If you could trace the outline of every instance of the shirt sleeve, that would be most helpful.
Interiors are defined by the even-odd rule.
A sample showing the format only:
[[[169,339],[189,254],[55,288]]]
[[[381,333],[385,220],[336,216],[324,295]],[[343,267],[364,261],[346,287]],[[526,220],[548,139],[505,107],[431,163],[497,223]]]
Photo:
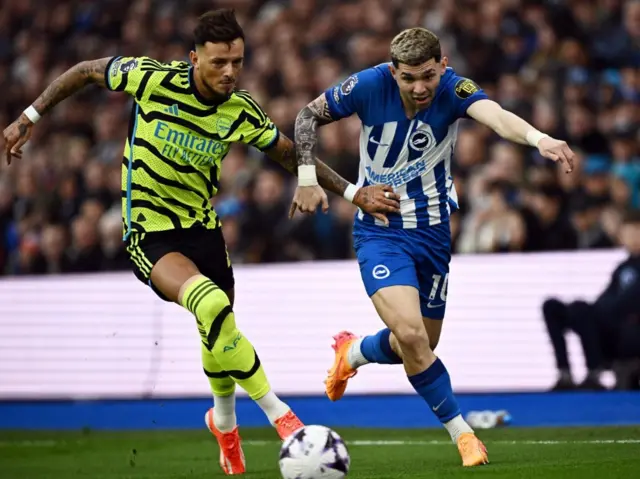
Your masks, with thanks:
[[[327,101],[330,113],[333,119],[337,120],[348,117],[355,113],[360,115],[366,106],[366,102],[370,99],[371,94],[379,84],[382,75],[374,67],[354,74],[349,77],[341,83],[326,90],[324,94]]]
[[[244,109],[241,113],[244,117],[245,121],[241,123],[237,130],[237,138],[231,139],[237,141],[253,146],[262,151],[265,151],[272,147],[277,142],[279,135],[279,131],[274,123],[248,92],[242,91],[235,94],[242,100]]]
[[[112,91],[126,92],[140,101],[145,95],[150,78],[154,71],[158,71],[158,67],[153,68],[154,65],[160,65],[160,63],[148,57],[125,57],[119,56],[111,59],[105,72],[105,81],[108,89]]]
[[[469,118],[466,113],[468,108],[476,101],[489,98],[482,88],[470,79],[456,76],[449,84],[452,90],[453,106],[456,118]]]

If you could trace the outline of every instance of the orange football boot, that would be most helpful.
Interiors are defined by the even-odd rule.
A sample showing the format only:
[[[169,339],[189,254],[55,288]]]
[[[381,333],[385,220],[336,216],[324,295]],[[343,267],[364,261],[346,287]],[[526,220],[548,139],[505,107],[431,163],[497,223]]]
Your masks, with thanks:
[[[237,426],[230,432],[223,433],[216,428],[213,419],[213,407],[206,412],[205,421],[209,430],[214,436],[219,444],[220,452],[219,462],[223,472],[227,475],[237,475],[246,473],[246,466],[245,457],[242,449],[241,440]]]
[[[356,335],[344,330],[332,338],[336,341],[332,346],[335,352],[335,356],[333,366],[328,371],[328,375],[325,381],[325,387],[327,395],[331,401],[337,401],[343,396],[346,389],[348,380],[357,374],[357,370],[351,367],[347,358],[350,347],[354,341],[358,339]]]
[[[304,426],[300,419],[290,409],[288,412],[279,418],[275,422],[275,426],[278,434],[283,441],[292,434],[296,431]]]
[[[464,433],[459,436],[457,443],[458,449],[462,459],[464,467],[469,467],[482,465],[490,463],[489,462],[486,446],[472,433]]]

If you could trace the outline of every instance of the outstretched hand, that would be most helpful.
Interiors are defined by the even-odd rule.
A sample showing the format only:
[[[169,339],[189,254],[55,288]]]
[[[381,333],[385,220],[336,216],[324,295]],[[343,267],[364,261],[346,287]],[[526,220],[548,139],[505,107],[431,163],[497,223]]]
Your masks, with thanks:
[[[31,136],[33,123],[23,114],[3,131],[3,138],[7,164],[11,165],[12,157],[21,158],[22,156],[22,148]]]
[[[315,186],[298,186],[296,189],[289,212],[289,219],[293,218],[297,209],[298,210],[303,213],[314,214],[320,205],[324,213],[327,213],[329,209],[328,199],[326,194],[322,187],[317,185]]]
[[[564,165],[567,173],[573,172],[575,157],[575,153],[573,152],[565,141],[559,140],[549,137],[544,138],[540,139],[537,146],[539,151],[542,156],[555,162],[559,162]]]

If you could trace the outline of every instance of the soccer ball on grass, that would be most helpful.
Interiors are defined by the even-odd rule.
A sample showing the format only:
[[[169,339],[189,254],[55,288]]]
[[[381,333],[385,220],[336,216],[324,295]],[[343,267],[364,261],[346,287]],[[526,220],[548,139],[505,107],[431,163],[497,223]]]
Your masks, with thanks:
[[[279,459],[280,471],[284,479],[343,479],[349,471],[350,459],[348,451],[344,442],[336,432],[324,426],[312,425],[301,428],[284,441],[281,448]]]

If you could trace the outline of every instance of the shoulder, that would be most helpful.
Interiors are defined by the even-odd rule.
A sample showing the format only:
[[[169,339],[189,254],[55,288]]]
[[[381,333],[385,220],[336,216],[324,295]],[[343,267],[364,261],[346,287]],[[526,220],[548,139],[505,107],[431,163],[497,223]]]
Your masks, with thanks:
[[[238,103],[247,105],[254,104],[259,104],[253,97],[249,91],[241,89],[236,89],[232,94],[230,100],[238,102]]]
[[[351,75],[335,88],[339,88],[342,95],[348,95],[353,92],[360,93],[379,91],[380,87],[392,79],[388,64],[384,63],[358,72]]]
[[[247,90],[235,90],[227,101],[218,107],[216,114],[218,118],[218,123],[224,122],[229,123],[234,125],[233,129],[246,133],[250,131],[254,131],[273,128],[275,127],[267,114]]]
[[[481,87],[476,83],[472,79],[458,75],[452,68],[448,67],[441,80],[446,91],[448,91],[451,95],[459,100],[465,100],[477,93],[482,91]]]
[[[147,56],[128,57],[126,56],[117,56],[112,58],[108,66],[109,71],[113,74],[120,74],[131,73],[136,71],[145,72],[169,72],[174,71],[179,72],[188,70],[190,66],[187,62],[181,61],[174,61],[166,63]]]
[[[267,115],[257,101],[247,90],[235,90],[227,103],[230,106],[240,107],[241,108],[248,111],[255,116],[257,115],[262,121],[266,120]]]

